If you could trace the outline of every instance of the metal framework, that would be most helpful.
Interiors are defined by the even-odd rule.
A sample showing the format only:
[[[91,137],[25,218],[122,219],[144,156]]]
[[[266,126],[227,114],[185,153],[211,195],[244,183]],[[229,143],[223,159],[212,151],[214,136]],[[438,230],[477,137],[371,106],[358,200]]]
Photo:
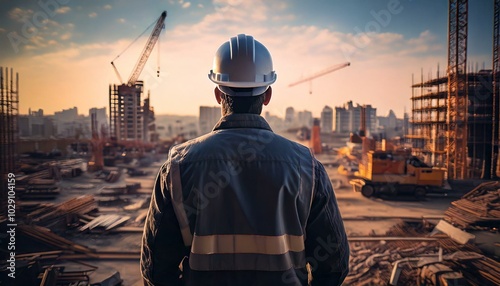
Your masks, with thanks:
[[[500,95],[499,96],[500,80],[500,58],[499,60],[500,52],[500,0],[494,0],[493,39],[493,61],[492,59],[493,66],[492,70],[493,86],[493,116],[492,135],[493,133],[492,142],[492,153],[491,172],[493,178],[498,176],[497,170],[498,166],[499,154],[498,156],[499,151],[500,115],[499,101]]]
[[[453,179],[464,179],[468,177],[467,170],[467,126],[468,98],[466,84],[467,79],[466,75],[467,61],[468,0],[449,0],[449,20],[448,43],[448,111],[447,122],[448,126],[446,167],[448,172],[448,178]]]
[[[424,81],[424,76],[421,74],[419,83],[414,83],[414,79],[412,86],[412,115],[411,122],[413,127],[412,134],[407,136],[413,141],[413,154],[420,157],[428,164],[438,167],[444,167],[446,160],[446,147],[447,141],[446,137],[447,129],[447,99],[448,95],[447,88],[448,81],[447,77],[440,76],[439,66],[435,77]]]
[[[412,140],[413,148],[413,154],[420,157],[428,164],[439,167],[446,167],[448,139],[448,76],[440,76],[439,70],[436,77],[431,77],[425,81],[422,74],[420,82],[412,84],[412,134],[407,136]],[[467,165],[467,178],[482,178],[486,179],[491,175],[489,171],[491,167],[492,132],[488,131],[492,129],[493,104],[492,87],[492,73],[488,70],[477,70],[466,74],[466,90],[468,94],[467,118],[467,133],[465,138]]]
[[[14,173],[15,171],[17,155],[18,127],[18,106],[19,100],[18,101],[19,80],[17,72],[14,77],[13,69],[11,69],[0,67],[0,174],[2,183],[0,189],[0,205],[2,206],[0,213],[4,212],[7,208],[3,207],[7,200],[8,185],[5,179],[8,173]]]
[[[143,135],[143,107],[141,103],[141,99],[143,92],[143,81],[136,81],[135,85],[131,87],[124,84],[120,85],[110,85],[109,88],[110,124],[110,135],[120,141],[136,141],[140,142],[144,140]]]

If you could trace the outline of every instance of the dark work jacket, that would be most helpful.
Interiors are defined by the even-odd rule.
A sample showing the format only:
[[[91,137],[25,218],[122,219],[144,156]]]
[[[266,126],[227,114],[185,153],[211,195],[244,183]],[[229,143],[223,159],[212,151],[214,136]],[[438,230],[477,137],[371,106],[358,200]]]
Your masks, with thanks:
[[[172,147],[165,163],[161,168],[156,180],[142,240],[141,269],[145,285],[308,285],[307,264],[311,265],[313,285],[340,285],[348,272],[349,249],[342,220],[330,181],[323,166],[318,162],[307,148],[273,133],[267,123],[261,116],[252,114],[233,114],[221,118],[211,133]]]

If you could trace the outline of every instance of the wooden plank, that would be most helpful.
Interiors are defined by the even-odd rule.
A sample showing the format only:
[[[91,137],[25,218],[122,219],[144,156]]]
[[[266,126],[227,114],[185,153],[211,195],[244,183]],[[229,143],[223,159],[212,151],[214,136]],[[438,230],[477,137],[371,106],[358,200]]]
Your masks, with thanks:
[[[446,234],[451,238],[458,243],[463,244],[471,243],[475,240],[475,236],[471,234],[461,230],[455,227],[447,222],[441,219],[434,229],[440,231]]]

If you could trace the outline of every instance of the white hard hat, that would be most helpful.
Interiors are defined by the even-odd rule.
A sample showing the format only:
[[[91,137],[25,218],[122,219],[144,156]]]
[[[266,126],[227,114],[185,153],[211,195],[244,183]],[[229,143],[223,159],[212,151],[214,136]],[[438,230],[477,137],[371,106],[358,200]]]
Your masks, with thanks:
[[[273,69],[272,58],[267,48],[251,36],[243,34],[239,34],[220,46],[215,55],[213,62],[213,67],[208,76],[211,81],[215,83],[222,92],[231,96],[255,96],[264,93],[270,85],[276,81],[277,76]],[[249,90],[242,93],[241,89]]]

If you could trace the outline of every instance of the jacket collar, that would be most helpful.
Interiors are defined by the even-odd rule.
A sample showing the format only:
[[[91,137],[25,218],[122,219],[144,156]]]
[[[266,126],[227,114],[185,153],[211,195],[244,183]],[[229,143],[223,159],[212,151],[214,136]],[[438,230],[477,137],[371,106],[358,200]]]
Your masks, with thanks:
[[[269,125],[262,116],[255,114],[231,114],[222,117],[218,122],[213,129],[213,131],[226,129],[237,128],[252,128],[263,129],[267,130],[272,131]]]

